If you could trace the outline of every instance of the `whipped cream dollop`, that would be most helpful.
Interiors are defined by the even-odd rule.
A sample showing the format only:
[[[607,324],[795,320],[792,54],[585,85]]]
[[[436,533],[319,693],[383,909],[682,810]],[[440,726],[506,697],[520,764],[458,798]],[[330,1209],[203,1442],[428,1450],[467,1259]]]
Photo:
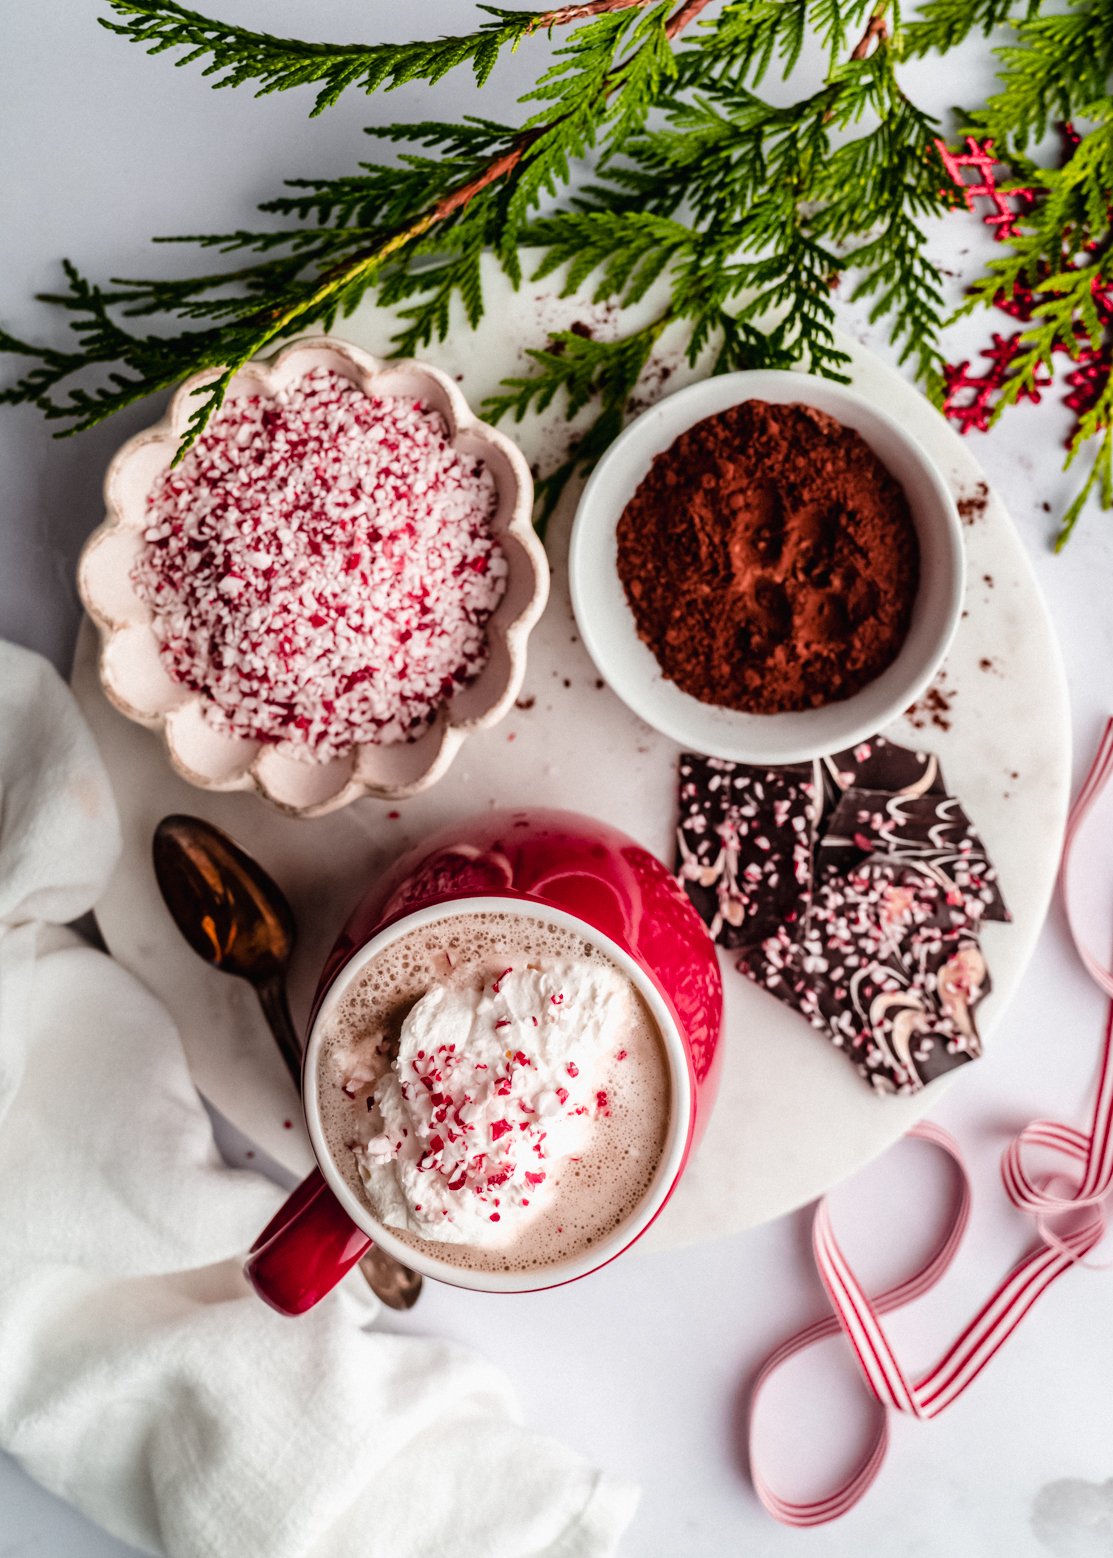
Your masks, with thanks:
[[[619,1041],[628,988],[618,971],[599,964],[565,962],[506,969],[480,987],[448,982],[434,986],[416,1002],[403,1021],[396,1058],[374,1087],[370,1118],[373,1134],[355,1154],[369,1202],[383,1222],[427,1239],[476,1244],[502,1244],[547,1201],[563,1165],[580,1154],[591,1139],[594,1121],[610,1107],[604,1083]]]

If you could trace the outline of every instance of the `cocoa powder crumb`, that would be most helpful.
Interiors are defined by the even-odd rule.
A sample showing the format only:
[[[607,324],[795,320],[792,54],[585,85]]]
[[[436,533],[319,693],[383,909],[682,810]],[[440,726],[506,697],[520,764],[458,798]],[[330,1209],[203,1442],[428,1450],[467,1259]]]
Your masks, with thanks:
[[[536,696],[530,696],[521,698],[516,700],[515,707],[522,711],[527,711],[533,708],[536,703]]]
[[[897,655],[906,635],[919,579],[919,545],[904,491],[859,434],[804,404],[772,405],[755,399],[696,423],[657,458],[618,521],[618,569],[640,636],[655,654],[664,676],[701,701],[756,714],[813,708],[851,695],[882,672]]]
[[[627,409],[629,414],[634,415],[654,404],[659,400],[667,382],[675,370],[676,364],[652,356],[638,381],[638,392],[631,397]]]
[[[971,527],[984,515],[988,506],[989,492],[987,484],[983,481],[979,481],[972,492],[957,500],[957,510],[964,524]]]
[[[951,714],[955,697],[955,691],[947,686],[946,670],[940,672],[936,680],[921,699],[911,705],[905,712],[905,717],[915,729],[923,729],[929,725],[947,732],[952,728]]]

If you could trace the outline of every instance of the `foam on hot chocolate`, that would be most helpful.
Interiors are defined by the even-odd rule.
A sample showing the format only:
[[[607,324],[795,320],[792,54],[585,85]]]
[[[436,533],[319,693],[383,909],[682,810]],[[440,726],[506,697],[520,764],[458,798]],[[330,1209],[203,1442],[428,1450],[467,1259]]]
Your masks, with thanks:
[[[468,913],[407,933],[372,962],[346,995],[322,1045],[319,1080],[322,1119],[334,1161],[353,1189],[401,1239],[443,1261],[477,1270],[524,1270],[580,1255],[628,1218],[644,1197],[661,1157],[669,1118],[670,1086],[660,1035],[640,995],[610,958],[574,931],[510,913]]]

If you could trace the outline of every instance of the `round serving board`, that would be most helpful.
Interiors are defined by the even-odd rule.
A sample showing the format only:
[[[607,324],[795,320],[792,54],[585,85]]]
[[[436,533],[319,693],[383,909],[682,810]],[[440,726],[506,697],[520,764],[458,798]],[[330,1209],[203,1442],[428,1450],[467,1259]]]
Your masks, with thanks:
[[[192,789],[171,770],[154,735],[122,718],[98,689],[95,636],[86,623],[78,647],[72,681],[110,772],[122,817],[125,850],[96,914],[110,952],[163,998],[178,1023],[197,1087],[218,1109],[276,1159],[299,1173],[311,1163],[295,1096],[249,989],[205,967],[180,938],[159,898],[149,860],[155,823],[169,812],[193,812],[227,829],[273,873],[291,898],[300,930],[291,983],[295,1018],[304,1019],[319,966],[361,889],[391,858],[443,824],[479,809],[525,802],[578,809],[623,828],[672,864],[678,747],[649,729],[603,686],[579,639],[569,604],[564,561],[576,493],[569,492],[549,528],[548,544],[554,575],[551,601],[532,637],[522,699],[502,725],[470,739],[448,775],[426,793],[396,804],[366,800],[313,822],[287,819],[248,794],[215,795]],[[1070,775],[1067,690],[1057,644],[1020,539],[965,445],[914,388],[862,347],[844,338],[854,388],[903,422],[935,460],[964,508],[969,569],[966,609],[951,653],[925,710],[888,728],[894,739],[939,753],[947,779],[987,841],[1015,920],[983,934],[995,989],[979,1011],[980,1030],[991,1044],[1032,950],[1049,903],[1059,853]],[[680,1189],[640,1247],[666,1248],[720,1236],[766,1221],[811,1199],[888,1147],[939,1098],[941,1082],[910,1098],[878,1097],[806,1022],[751,985],[722,955],[726,1003],[722,1083],[713,1117]],[[486,315],[476,332],[462,323],[426,357],[456,377],[474,407],[504,376],[526,371],[525,349],[542,345],[553,327],[611,331],[613,311],[583,295],[561,300],[545,282],[515,290],[488,264]],[[565,449],[570,427],[557,407],[510,428],[536,469],[548,469]],[[390,312],[366,305],[337,331],[373,353],[388,353],[395,322]],[[696,377],[666,336],[644,379],[644,403]],[[661,297],[650,295],[629,324],[660,309]],[[979,1067],[954,1072],[964,1086],[978,1086]]]

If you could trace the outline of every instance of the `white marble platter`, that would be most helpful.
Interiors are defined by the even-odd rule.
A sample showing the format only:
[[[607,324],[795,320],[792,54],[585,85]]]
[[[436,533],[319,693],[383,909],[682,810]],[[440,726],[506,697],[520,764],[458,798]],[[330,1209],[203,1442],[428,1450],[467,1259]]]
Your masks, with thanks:
[[[110,951],[163,998],[179,1024],[196,1084],[215,1106],[273,1157],[299,1173],[311,1162],[295,1096],[248,988],[204,967],[179,937],[157,893],[149,858],[152,829],[167,812],[193,812],[227,829],[275,875],[292,900],[300,933],[291,982],[295,1018],[303,1018],[325,953],[362,888],[389,859],[447,821],[494,806],[527,802],[575,808],[622,827],[671,864],[678,747],[645,726],[601,684],[575,630],[564,565],[575,493],[569,493],[550,526],[548,544],[554,575],[552,598],[532,641],[521,703],[501,726],[472,738],[447,776],[427,793],[396,804],[364,799],[329,817],[301,822],[280,816],[251,795],[197,792],[174,774],[151,733],[126,721],[99,692],[94,635],[86,622],[77,651],[72,681],[109,769],[122,813],[124,857],[96,915]],[[846,339],[853,388],[902,421],[932,456],[960,500],[969,499],[967,601],[955,644],[935,686],[936,704],[889,728],[893,738],[938,752],[948,780],[987,841],[1015,921],[986,927],[984,942],[995,988],[978,1015],[990,1045],[1034,946],[1052,892],[1071,773],[1067,689],[1057,644],[1021,541],[965,444],[914,389],[865,349]],[[932,1106],[946,1080],[907,1100],[875,1097],[842,1058],[802,1021],[740,976],[724,954],[725,1057],[716,1111],[680,1189],[640,1248],[672,1248],[751,1227],[805,1203],[879,1154]],[[544,344],[548,330],[578,323],[602,335],[613,328],[612,310],[583,296],[559,300],[550,281],[516,292],[489,265],[486,314],[478,332],[461,325],[426,357],[456,377],[474,407],[505,375],[525,371],[525,348]],[[569,433],[558,409],[509,429],[537,468],[555,464]],[[394,324],[389,312],[366,306],[336,331],[373,353],[386,354]],[[645,403],[693,378],[666,336],[643,381]],[[652,294],[640,305],[647,319],[661,303]]]

